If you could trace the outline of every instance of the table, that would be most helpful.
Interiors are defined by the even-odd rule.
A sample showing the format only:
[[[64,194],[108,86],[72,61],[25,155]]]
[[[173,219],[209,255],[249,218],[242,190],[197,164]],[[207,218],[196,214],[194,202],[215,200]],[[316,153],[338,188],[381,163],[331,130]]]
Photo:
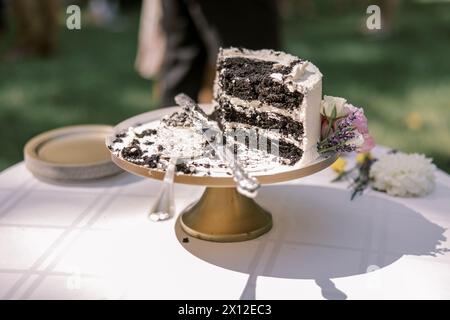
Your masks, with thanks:
[[[148,221],[146,214],[160,186],[160,182],[124,174],[90,183],[58,184],[38,180],[27,171],[22,162],[0,173],[0,298],[9,299],[318,299],[450,299],[450,177],[441,171],[437,172],[437,187],[434,193],[424,198],[405,199],[389,197],[384,194],[370,190],[352,202],[346,183],[329,183],[334,175],[330,168],[304,179],[262,187],[256,200],[273,213],[274,227],[269,233],[255,240],[237,243],[212,243],[189,237],[181,230],[176,219],[156,223]],[[176,203],[178,212],[202,194],[202,187],[175,185]]]

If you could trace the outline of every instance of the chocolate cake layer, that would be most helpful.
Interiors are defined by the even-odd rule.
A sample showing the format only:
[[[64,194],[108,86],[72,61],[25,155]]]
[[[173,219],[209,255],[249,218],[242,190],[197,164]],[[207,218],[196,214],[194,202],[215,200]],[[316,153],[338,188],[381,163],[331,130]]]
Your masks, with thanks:
[[[226,133],[228,143],[230,143],[230,136],[233,136],[233,143],[239,142],[245,144],[246,148],[250,148],[261,147],[266,149],[262,151],[276,155],[286,160],[287,164],[293,164],[300,160],[303,154],[303,150],[295,145],[287,141],[282,138],[278,139],[268,138],[263,131],[257,129],[235,128],[237,129],[232,129]],[[262,143],[260,139],[265,139],[265,144],[262,146],[259,144]],[[236,154],[237,149],[235,144],[234,150]],[[251,144],[250,143],[250,139],[254,139]]]
[[[280,133],[285,136],[289,136],[296,140],[300,141],[304,132],[304,128],[302,123],[294,120],[291,118],[277,114],[265,112],[260,112],[253,110],[240,111],[227,101],[220,101],[220,105],[214,112],[214,118],[222,122],[226,122],[241,123],[267,130],[279,130]]]
[[[284,75],[288,74],[292,69],[292,65],[298,64],[301,60],[292,62],[290,66],[286,66],[280,65],[275,62],[238,57],[232,57],[219,61],[217,70],[220,72],[219,79],[219,84],[222,89],[227,95],[240,98],[240,99],[249,101],[254,100],[258,100],[277,108],[291,110],[299,108],[305,95],[297,91],[292,92],[284,85],[271,77],[272,74],[277,73]]]
[[[282,140],[278,140],[278,152],[280,156],[281,157],[289,160],[288,164],[293,164],[297,162],[301,159],[303,154],[303,150],[292,144]],[[273,147],[274,145],[271,140],[271,146]]]

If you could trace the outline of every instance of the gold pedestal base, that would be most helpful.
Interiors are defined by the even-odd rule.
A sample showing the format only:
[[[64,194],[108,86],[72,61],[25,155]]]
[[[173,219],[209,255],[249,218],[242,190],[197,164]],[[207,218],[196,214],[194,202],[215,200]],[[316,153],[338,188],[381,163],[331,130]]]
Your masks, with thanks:
[[[180,220],[181,226],[185,232],[194,237],[206,240],[220,242],[230,242],[243,241],[253,239],[269,231],[272,226],[272,218],[269,212],[260,207],[254,200],[246,197],[238,193],[235,188],[207,188],[199,201],[187,208],[182,214]]]

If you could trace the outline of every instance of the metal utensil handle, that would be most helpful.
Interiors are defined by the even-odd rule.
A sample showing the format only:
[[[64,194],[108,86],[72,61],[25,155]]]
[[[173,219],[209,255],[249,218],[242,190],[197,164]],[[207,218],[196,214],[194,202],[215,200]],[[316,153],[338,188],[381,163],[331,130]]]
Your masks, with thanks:
[[[176,166],[178,159],[177,157],[172,156],[170,159],[168,166],[167,166],[163,181],[165,183],[173,184],[174,180],[175,173],[176,169]]]
[[[150,220],[154,221],[165,220],[173,216],[175,211],[175,203],[174,198],[173,185],[176,168],[177,158],[173,156],[169,161],[163,181],[163,185],[153,206],[150,211],[149,216]]]
[[[233,179],[237,184],[237,188],[238,192],[248,197],[252,198],[256,196],[260,185],[256,178],[250,176],[245,169],[242,168],[242,167],[229,147],[225,146],[221,146],[215,143],[212,144],[216,145],[214,149],[222,161],[228,164],[233,173]]]
[[[256,178],[250,176],[242,166],[234,155],[234,154],[227,145],[223,146],[221,143],[223,139],[217,139],[216,135],[210,133],[218,133],[221,137],[225,134],[222,125],[218,122],[209,119],[207,115],[198,105],[195,101],[185,94],[178,94],[175,98],[176,103],[185,109],[190,114],[193,121],[197,123],[198,130],[202,130],[202,133],[209,129],[209,138],[206,134],[206,139],[209,144],[214,150],[220,159],[221,160],[226,163],[233,173],[234,179],[237,184],[237,188],[238,192],[248,197],[255,197],[260,185]]]

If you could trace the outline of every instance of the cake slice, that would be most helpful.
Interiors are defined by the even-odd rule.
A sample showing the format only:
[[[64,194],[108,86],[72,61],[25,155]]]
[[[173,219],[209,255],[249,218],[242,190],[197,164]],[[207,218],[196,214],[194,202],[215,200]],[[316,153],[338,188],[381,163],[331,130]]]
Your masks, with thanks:
[[[276,145],[278,153],[284,164],[293,165],[297,163],[301,165],[309,163],[318,157],[317,146],[320,136],[320,107],[322,92],[322,75],[317,67],[311,63],[289,54],[282,52],[270,50],[251,50],[238,48],[220,49],[217,61],[217,72],[214,88],[215,109],[214,115],[224,126],[228,132],[235,130],[256,132],[259,140],[263,136],[268,142],[269,146]]]

